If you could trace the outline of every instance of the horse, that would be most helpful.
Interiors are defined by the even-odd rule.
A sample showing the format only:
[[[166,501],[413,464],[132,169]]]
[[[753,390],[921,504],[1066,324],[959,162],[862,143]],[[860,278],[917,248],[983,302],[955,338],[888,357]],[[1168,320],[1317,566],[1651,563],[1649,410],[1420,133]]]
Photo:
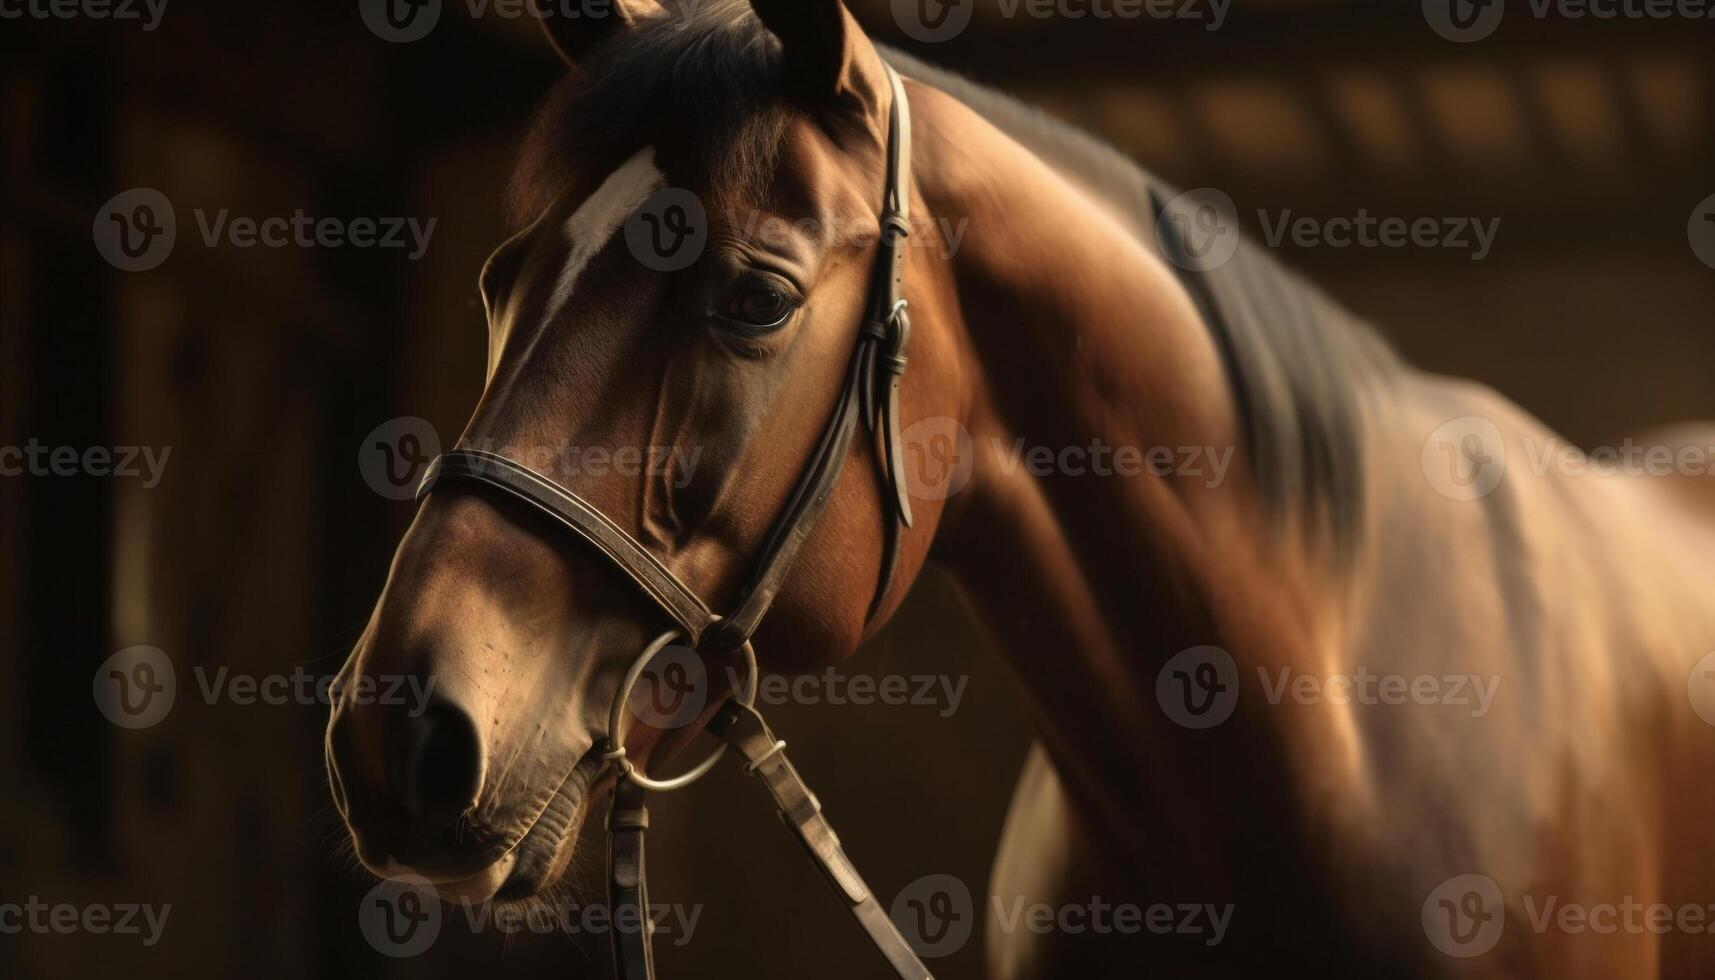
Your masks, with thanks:
[[[1715,496],[1707,477],[1603,470],[1493,390],[1413,369],[1360,321],[1245,239],[1211,262],[1206,204],[1186,199],[1101,142],[969,81],[873,42],[838,0],[722,0],[687,6],[621,0],[602,18],[535,9],[567,70],[536,114],[505,198],[511,232],[479,276],[489,333],[485,388],[460,441],[525,462],[592,503],[701,595],[734,600],[836,404],[878,249],[893,67],[910,102],[912,236],[902,274],[913,326],[899,400],[912,519],[888,555],[889,481],[873,439],[858,438],[755,641],[763,670],[790,675],[838,663],[885,624],[930,559],[952,572],[1028,696],[1036,740],[1015,789],[990,882],[985,962],[994,978],[1112,975],[1694,978],[1715,972],[1704,912],[1715,897],[1715,660]],[[341,674],[325,745],[333,796],[363,864],[379,875],[420,874],[446,899],[523,901],[551,886],[569,867],[582,825],[615,785],[605,758],[608,710],[634,656],[663,626],[659,611],[585,543],[549,533],[540,514],[503,495],[462,483],[427,494],[399,545],[375,610]],[[1056,909],[1102,902],[1225,910],[1225,929],[1024,929],[1003,913],[1017,898]],[[636,725],[625,745],[631,765],[655,773],[711,718],[718,696],[689,725]],[[345,694],[365,677],[432,675],[435,703],[419,715]],[[674,447],[662,465],[599,471],[531,447]],[[705,238],[689,264],[649,261],[628,234],[697,231]],[[1178,447],[1209,447],[1229,463],[1214,480],[1169,461]],[[1645,439],[1674,451],[1715,443],[1711,427],[1695,425]],[[1065,447],[1116,446],[1111,466],[1066,465]],[[674,222],[636,217],[661,193],[684,194]]]

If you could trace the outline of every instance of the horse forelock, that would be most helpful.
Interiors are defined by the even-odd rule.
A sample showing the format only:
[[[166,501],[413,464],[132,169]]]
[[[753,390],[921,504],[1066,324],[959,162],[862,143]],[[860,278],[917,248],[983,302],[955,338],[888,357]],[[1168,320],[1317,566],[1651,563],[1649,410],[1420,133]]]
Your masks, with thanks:
[[[694,181],[716,195],[763,197],[774,176],[782,134],[800,106],[790,89],[780,44],[742,0],[704,0],[684,13],[648,20],[598,46],[551,89],[535,113],[508,186],[505,205],[507,223],[514,232],[535,220],[581,169],[608,168],[643,145],[653,145],[668,174],[679,182]]]

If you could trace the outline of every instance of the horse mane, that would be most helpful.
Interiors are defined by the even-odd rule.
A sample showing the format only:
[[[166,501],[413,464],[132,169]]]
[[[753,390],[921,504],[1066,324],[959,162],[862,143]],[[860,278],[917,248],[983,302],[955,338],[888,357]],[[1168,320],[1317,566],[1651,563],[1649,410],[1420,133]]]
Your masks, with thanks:
[[[1245,237],[1233,259],[1209,272],[1191,272],[1172,264],[1197,305],[1221,353],[1250,457],[1268,504],[1277,515],[1295,508],[1346,552],[1362,526],[1364,396],[1397,372],[1398,359],[1372,330]],[[566,152],[652,141],[651,131],[671,131],[719,186],[762,190],[772,178],[779,139],[792,114],[805,108],[788,101],[781,47],[743,0],[706,0],[681,16],[641,27],[591,52],[579,69],[555,85],[535,115],[507,192],[507,219],[515,229],[525,226],[548,206],[566,180]],[[1155,221],[1175,192],[1109,144],[1020,101],[885,45],[877,45],[883,57],[902,74],[953,96],[1049,164],[1130,227],[1141,243],[1165,257]]]
[[[1224,266],[1198,273],[1169,262],[1200,309],[1218,346],[1240,416],[1247,449],[1269,504],[1279,514],[1294,506],[1330,535],[1340,553],[1349,554],[1364,521],[1363,437],[1365,397],[1399,371],[1399,360],[1386,342],[1305,278],[1291,271],[1244,235],[1237,253]],[[955,97],[1104,205],[1150,249],[1170,260],[1156,234],[1156,221],[1176,192],[1108,143],[1005,94],[891,48],[882,47],[883,56],[901,73]]]

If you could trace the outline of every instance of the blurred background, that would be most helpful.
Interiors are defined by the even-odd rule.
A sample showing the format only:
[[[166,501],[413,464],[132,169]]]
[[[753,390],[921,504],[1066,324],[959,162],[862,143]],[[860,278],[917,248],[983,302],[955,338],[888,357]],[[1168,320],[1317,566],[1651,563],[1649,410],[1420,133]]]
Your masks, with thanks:
[[[143,20],[6,14],[0,33],[0,446],[171,448],[160,477],[0,476],[0,902],[172,904],[156,945],[121,936],[0,934],[0,977],[77,978],[122,968],[129,977],[605,976],[606,937],[510,936],[448,922],[427,953],[399,961],[380,954],[359,930],[358,907],[372,883],[346,855],[321,768],[324,706],[207,703],[196,676],[334,674],[365,620],[412,507],[371,490],[358,465],[369,433],[404,415],[451,440],[480,390],[485,337],[475,275],[501,234],[497,203],[529,110],[560,70],[529,18],[449,0],[427,37],[399,44],[366,27],[357,0],[257,4],[172,0],[149,30]],[[1033,17],[997,0],[852,0],[871,33],[1040,105],[1104,137],[1179,186],[1222,188],[1245,214],[1500,219],[1492,250],[1281,247],[1287,259],[1373,322],[1419,365],[1492,383],[1578,443],[1605,443],[1653,424],[1715,414],[1715,248],[1699,250],[1687,231],[1715,206],[1715,21],[1539,17],[1517,0],[1489,37],[1449,41],[1415,0],[1236,0],[1219,15],[1202,0],[1174,2],[1188,17]],[[956,874],[980,895],[1028,734],[1020,699],[946,579],[930,574],[889,629],[851,662],[848,672],[969,678],[959,706],[783,706],[770,712],[860,867],[883,897],[932,872]],[[662,976],[872,977],[878,962],[736,766],[654,805],[653,899],[702,908],[693,942],[657,944]],[[428,250],[205,246],[195,210],[239,216],[408,216],[437,221]],[[106,722],[90,693],[99,664],[133,644],[161,648],[178,669],[177,703],[161,723],[133,731]],[[136,187],[159,190],[177,211],[178,245],[149,271],[118,271],[97,248],[105,202]],[[946,979],[980,975],[980,940],[933,964]],[[945,41],[913,37],[949,9],[970,21]],[[599,846],[583,876],[599,883]]]

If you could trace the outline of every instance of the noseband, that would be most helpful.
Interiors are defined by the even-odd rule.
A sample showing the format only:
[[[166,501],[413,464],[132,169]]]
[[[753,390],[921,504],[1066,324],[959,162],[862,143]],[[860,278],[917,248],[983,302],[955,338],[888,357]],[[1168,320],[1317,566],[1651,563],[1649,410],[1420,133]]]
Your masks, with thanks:
[[[605,758],[619,770],[609,815],[609,882],[615,974],[623,980],[653,980],[653,967],[644,865],[645,789],[677,790],[709,772],[729,747],[737,750],[773,797],[783,817],[881,953],[903,980],[930,980],[928,971],[889,919],[843,851],[816,798],[784,755],[785,743],[774,736],[752,705],[758,671],[750,640],[778,594],[793,561],[820,516],[845,465],[860,416],[878,447],[884,486],[884,548],[879,579],[867,613],[872,619],[886,599],[897,560],[902,533],[912,522],[901,460],[898,398],[910,328],[902,288],[906,237],[909,233],[910,137],[909,105],[898,73],[884,65],[892,93],[888,130],[887,172],[881,216],[879,247],[866,312],[838,401],[816,448],[765,543],[732,612],[721,616],[630,534],[578,494],[501,455],[473,449],[454,449],[430,465],[418,491],[419,499],[445,481],[473,482],[498,489],[536,508],[600,551],[676,624],[646,647],[630,668],[611,708]],[[622,716],[629,694],[650,659],[677,639],[715,660],[741,651],[748,669],[748,684],[722,705],[707,727],[722,743],[715,753],[679,777],[657,780],[640,773],[624,754]],[[619,928],[623,913],[637,928]]]

